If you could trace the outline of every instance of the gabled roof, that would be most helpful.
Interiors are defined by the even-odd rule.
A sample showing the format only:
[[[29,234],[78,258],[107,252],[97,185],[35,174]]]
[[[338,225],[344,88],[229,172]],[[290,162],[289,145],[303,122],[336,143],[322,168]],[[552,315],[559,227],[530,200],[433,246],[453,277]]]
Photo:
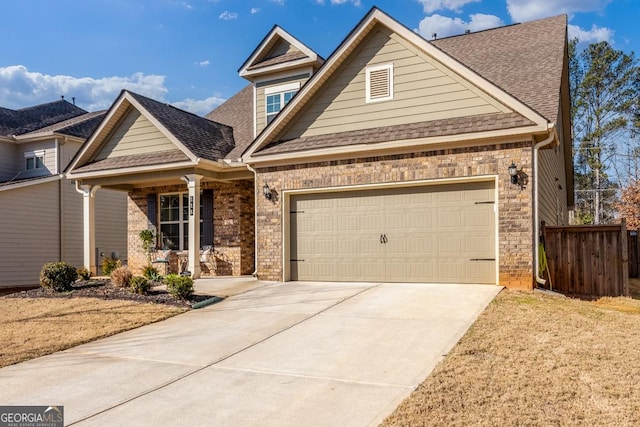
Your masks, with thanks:
[[[0,107],[0,135],[7,136],[19,135],[38,130],[72,118],[86,114],[86,111],[64,100],[60,100],[53,102],[39,105],[22,109],[14,110]]]
[[[240,76],[250,79],[252,77],[267,73],[272,73],[278,71],[282,71],[307,65],[317,68],[325,61],[321,56],[280,27],[275,25],[239,69]],[[285,51],[275,49],[282,44],[290,45],[292,49]]]
[[[249,84],[239,92],[205,116],[207,119],[233,127],[233,137],[235,142],[235,146],[226,156],[226,158],[234,161],[239,159],[244,151],[254,140],[254,127],[252,107],[253,105],[253,86]]]
[[[457,36],[435,40],[430,42],[437,47],[532,108],[551,122],[558,118],[559,98],[567,33],[567,15],[553,17]]]
[[[231,127],[224,125],[141,95],[129,91],[123,90],[94,132],[77,153],[68,170],[72,174],[165,164],[186,162],[196,165],[201,159],[213,161],[221,159],[234,148],[233,131]],[[175,149],[148,153],[94,160],[101,148],[109,141],[109,136],[131,109],[135,109],[148,120],[174,145]]]
[[[490,73],[484,70],[499,69],[507,69],[518,74],[519,67],[508,67],[501,62],[512,61],[513,57],[502,59],[500,55],[491,55],[491,59],[499,64],[492,65],[487,64],[482,70],[498,81],[490,80],[466,64],[465,60],[471,64],[476,63],[465,56],[481,55],[493,49],[503,50],[503,46],[493,46],[490,35],[482,40],[486,43],[482,46],[475,45],[473,53],[469,49],[455,48],[464,43],[457,44],[451,43],[450,51],[463,57],[456,57],[426,40],[385,13],[374,7],[352,31],[318,71],[302,88],[294,98],[256,139],[243,155],[243,159],[247,159],[260,150],[265,149],[272,141],[276,141],[281,133],[321,88],[324,82],[331,77],[359,46],[370,32],[379,25],[386,27],[464,79],[487,93],[534,125],[546,129],[548,122],[556,120],[557,115],[549,118],[543,116],[537,109],[553,103],[559,104],[559,92],[562,75],[563,49],[559,55],[556,44],[564,45],[566,38],[566,18],[551,18],[552,22],[545,26],[547,31],[553,34],[544,36],[555,40],[560,37],[560,42],[554,42],[551,57],[545,55],[540,45],[544,46],[544,42],[538,43],[534,40],[523,40],[540,30],[524,32],[524,36],[513,35],[516,41],[509,44],[511,49],[526,50],[529,42],[537,47],[532,53],[532,57],[523,62],[520,66],[534,68],[541,62],[549,60],[560,63],[560,68],[552,67],[552,74],[543,76],[535,81],[542,79],[551,80],[544,87],[547,91],[541,94],[536,91],[539,87],[519,91],[525,99],[512,95],[507,89],[513,90],[513,84],[508,84],[512,79],[520,85],[529,85],[527,80],[506,76],[504,72]],[[508,27],[517,32],[529,24],[521,24]],[[505,37],[501,35],[500,42],[506,42]],[[483,33],[490,34],[494,30],[489,30]],[[526,73],[521,73],[522,77],[526,77]],[[471,36],[463,35],[460,39]]]
[[[98,125],[105,115],[107,111],[101,111],[88,113],[45,127],[20,135],[23,137],[34,136],[43,133],[53,132],[77,137],[85,139],[89,137],[93,131]]]

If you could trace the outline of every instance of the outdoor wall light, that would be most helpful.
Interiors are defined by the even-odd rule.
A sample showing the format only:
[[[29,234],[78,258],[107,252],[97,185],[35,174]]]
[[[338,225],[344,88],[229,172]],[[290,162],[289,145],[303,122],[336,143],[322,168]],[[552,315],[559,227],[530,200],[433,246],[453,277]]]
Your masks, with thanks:
[[[268,200],[272,200],[273,195],[272,192],[271,188],[269,187],[267,183],[265,183],[265,184],[263,187],[263,193],[264,197]]]
[[[511,183],[514,184],[518,184],[518,172],[517,167],[513,161],[509,167],[508,166],[508,170],[510,177]]]

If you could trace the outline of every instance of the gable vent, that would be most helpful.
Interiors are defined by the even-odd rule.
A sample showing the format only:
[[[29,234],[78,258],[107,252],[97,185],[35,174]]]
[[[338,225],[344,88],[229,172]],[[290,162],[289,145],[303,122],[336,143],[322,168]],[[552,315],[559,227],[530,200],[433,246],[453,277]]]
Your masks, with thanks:
[[[381,65],[369,67],[366,70],[366,102],[375,102],[393,99],[393,69],[392,64],[384,64],[386,65]]]

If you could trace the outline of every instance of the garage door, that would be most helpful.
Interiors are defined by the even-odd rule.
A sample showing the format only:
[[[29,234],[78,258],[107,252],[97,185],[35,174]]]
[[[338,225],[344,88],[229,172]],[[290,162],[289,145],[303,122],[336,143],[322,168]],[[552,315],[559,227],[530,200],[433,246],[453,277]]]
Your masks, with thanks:
[[[290,204],[290,280],[462,283],[495,283],[496,271],[495,248],[495,207],[493,182],[463,184],[310,194],[292,196]]]

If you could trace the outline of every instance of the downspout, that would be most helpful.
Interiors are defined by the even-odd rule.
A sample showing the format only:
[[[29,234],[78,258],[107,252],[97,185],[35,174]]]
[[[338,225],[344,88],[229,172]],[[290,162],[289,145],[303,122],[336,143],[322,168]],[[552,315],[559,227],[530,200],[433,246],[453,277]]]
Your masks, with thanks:
[[[257,278],[258,258],[258,243],[257,234],[258,230],[257,211],[258,207],[257,205],[258,201],[257,182],[257,172],[250,165],[245,163],[245,165],[254,175],[254,271],[252,274],[252,276]]]
[[[535,144],[533,148],[533,178],[535,187],[533,196],[534,214],[534,257],[535,279],[537,284],[543,286],[546,284],[546,280],[540,276],[539,261],[539,235],[540,231],[539,210],[539,188],[538,179],[539,175],[538,164],[538,154],[539,150],[553,143],[556,139],[557,135],[555,122],[548,124],[548,128],[549,136],[545,139]]]

